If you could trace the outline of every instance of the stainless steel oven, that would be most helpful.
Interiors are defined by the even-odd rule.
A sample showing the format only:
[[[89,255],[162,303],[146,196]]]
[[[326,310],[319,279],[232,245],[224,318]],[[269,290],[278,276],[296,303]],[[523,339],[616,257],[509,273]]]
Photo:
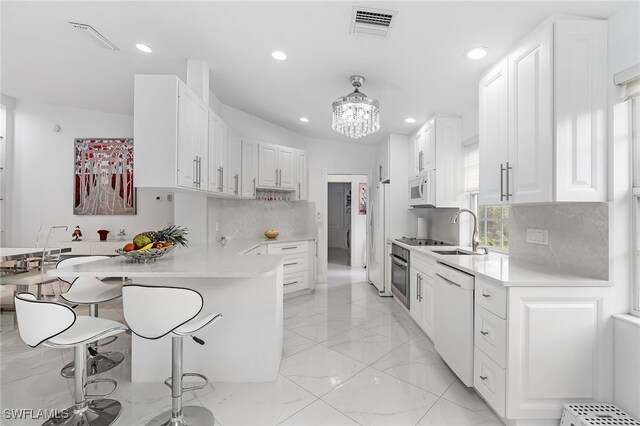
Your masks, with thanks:
[[[391,293],[408,309],[410,309],[410,288],[409,284],[410,276],[409,267],[410,255],[410,251],[396,244],[392,244],[392,250],[390,254],[391,260]]]

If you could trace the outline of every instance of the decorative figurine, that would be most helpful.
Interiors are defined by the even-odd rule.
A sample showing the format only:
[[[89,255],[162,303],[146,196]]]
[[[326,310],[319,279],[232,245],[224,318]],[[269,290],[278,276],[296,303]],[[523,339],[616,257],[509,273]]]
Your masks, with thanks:
[[[101,241],[106,241],[107,239],[107,235],[111,231],[102,229],[103,230],[98,230],[97,233],[99,234],[100,240]]]
[[[74,231],[72,234],[72,241],[82,241],[82,233],[79,226],[76,226]]]

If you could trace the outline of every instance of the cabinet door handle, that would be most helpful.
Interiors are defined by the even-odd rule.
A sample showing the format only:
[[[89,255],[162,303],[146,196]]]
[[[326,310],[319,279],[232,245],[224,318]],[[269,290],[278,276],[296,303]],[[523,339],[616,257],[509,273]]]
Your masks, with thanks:
[[[483,291],[482,294],[483,297],[487,298],[491,298],[491,294],[488,294]]]
[[[509,163],[510,162],[506,162],[506,167],[505,171],[506,175],[506,200],[509,201],[512,195],[510,192],[510,176],[509,171],[513,169],[512,168]]]
[[[194,187],[197,186],[197,157],[194,157],[193,162],[193,183]]]
[[[480,332],[481,335],[485,336],[489,334],[489,332],[482,330]]]
[[[280,250],[290,250],[295,249],[298,247],[296,246],[291,246],[289,247],[284,247]]]
[[[293,262],[289,263],[286,263],[282,265],[286,267],[287,266],[299,265],[298,264],[298,262]]]
[[[382,170],[383,166],[381,165],[379,165],[379,181],[382,181]]]
[[[301,197],[301,183],[298,183],[298,198],[300,201]]]
[[[239,174],[236,173],[234,176],[235,182],[235,189],[234,193],[235,195],[239,195]]]
[[[278,169],[275,169],[275,186],[278,186]]]
[[[291,285],[296,284],[300,281],[295,280],[297,281],[293,281],[286,283],[284,283],[284,287],[285,286]]]
[[[253,178],[253,193],[254,199],[257,195],[256,180],[256,178]]]
[[[200,189],[202,182],[202,157],[198,157],[198,186]]]
[[[486,376],[485,376],[480,375],[479,378],[484,381],[485,381],[489,378]]]
[[[504,175],[505,169],[502,163],[500,165],[500,201],[503,201],[505,197],[504,192]]]

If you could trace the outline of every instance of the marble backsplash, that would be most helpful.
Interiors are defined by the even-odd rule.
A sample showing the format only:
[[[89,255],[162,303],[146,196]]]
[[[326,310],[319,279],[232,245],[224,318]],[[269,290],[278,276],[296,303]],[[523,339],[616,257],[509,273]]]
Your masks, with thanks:
[[[315,203],[303,201],[290,202],[286,201],[240,200],[209,198],[208,203],[208,221],[210,236],[210,241],[214,241],[217,222],[220,234],[232,239],[247,238],[262,236],[264,231],[268,229],[274,229],[285,235],[306,235],[317,231],[315,216],[316,212]]]
[[[609,280],[609,203],[567,203],[540,204],[534,205],[512,205],[510,209],[509,230],[509,258],[518,260],[582,276]],[[527,228],[548,229],[549,246],[526,243]]]

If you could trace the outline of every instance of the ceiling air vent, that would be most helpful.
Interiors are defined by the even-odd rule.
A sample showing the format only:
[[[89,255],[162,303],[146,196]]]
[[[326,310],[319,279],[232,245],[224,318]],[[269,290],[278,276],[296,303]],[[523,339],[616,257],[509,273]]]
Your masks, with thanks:
[[[392,21],[397,12],[394,11],[354,6],[351,26],[351,34],[382,38],[388,38],[389,33],[393,25]]]
[[[112,50],[119,50],[119,48],[96,30],[88,24],[77,23],[73,22],[68,22],[72,27],[76,29],[84,32],[92,36],[99,46],[105,49]]]

